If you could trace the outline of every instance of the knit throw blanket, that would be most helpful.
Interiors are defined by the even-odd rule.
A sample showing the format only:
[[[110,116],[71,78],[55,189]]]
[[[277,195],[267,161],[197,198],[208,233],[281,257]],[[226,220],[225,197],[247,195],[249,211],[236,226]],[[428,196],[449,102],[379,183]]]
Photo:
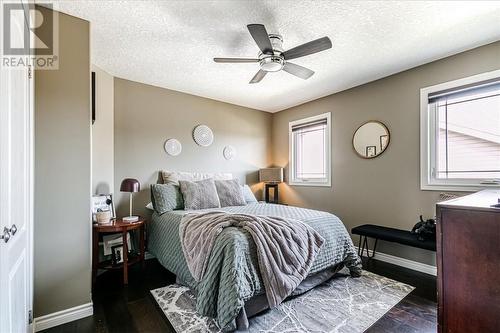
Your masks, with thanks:
[[[307,276],[316,256],[324,242],[322,236],[309,226],[297,220],[286,218],[229,213],[216,211],[186,214],[182,219],[179,228],[182,249],[190,272],[196,281],[201,281],[205,273],[213,246],[218,235],[227,227],[237,227],[246,230],[251,236],[256,245],[260,271],[266,292],[267,299],[270,307],[275,307],[293,292],[303,279]]]

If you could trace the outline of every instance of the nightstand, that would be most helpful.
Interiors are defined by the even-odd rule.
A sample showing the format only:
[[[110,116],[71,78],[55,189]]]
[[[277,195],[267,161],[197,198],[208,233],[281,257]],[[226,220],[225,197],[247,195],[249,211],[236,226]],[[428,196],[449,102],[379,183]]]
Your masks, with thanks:
[[[139,220],[131,223],[125,222],[120,218],[114,219],[110,224],[93,224],[93,250],[92,273],[92,282],[95,283],[97,272],[98,269],[111,270],[123,269],[123,283],[128,285],[128,267],[136,263],[141,262],[144,268],[145,244],[145,227],[147,220],[139,216]],[[123,263],[113,265],[112,260],[106,260],[99,263],[99,234],[109,234],[111,233],[121,233],[123,242]],[[139,254],[129,257],[127,245],[127,233],[132,230],[136,230],[140,233],[139,250]]]

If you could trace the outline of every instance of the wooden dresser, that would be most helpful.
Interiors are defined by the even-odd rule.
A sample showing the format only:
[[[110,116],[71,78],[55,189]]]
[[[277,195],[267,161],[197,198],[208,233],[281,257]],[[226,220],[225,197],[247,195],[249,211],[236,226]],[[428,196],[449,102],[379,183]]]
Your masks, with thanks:
[[[457,199],[442,202],[437,205],[437,241],[438,303],[438,331],[447,333],[500,332],[500,208],[494,208],[490,206],[497,204],[500,197],[500,190],[486,190]]]

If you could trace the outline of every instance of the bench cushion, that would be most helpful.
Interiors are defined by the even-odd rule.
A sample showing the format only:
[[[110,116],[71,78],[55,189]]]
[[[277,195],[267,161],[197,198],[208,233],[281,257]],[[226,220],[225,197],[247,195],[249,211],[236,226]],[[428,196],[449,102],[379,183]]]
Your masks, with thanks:
[[[436,244],[435,240],[427,240],[421,241],[417,239],[417,235],[413,234],[409,231],[386,227],[368,224],[353,228],[350,233],[354,234],[359,235],[386,241],[399,243],[405,245],[433,251],[436,251]]]

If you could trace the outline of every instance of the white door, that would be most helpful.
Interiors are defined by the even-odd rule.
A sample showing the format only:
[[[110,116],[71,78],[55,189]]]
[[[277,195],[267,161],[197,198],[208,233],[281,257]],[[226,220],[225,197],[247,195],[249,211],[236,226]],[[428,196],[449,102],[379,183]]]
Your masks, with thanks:
[[[0,239],[0,286],[0,332],[27,332],[33,330],[29,319],[32,306],[32,217],[33,206],[32,149],[33,109],[32,104],[33,80],[29,78],[30,67],[25,66],[14,68],[1,66],[0,80]],[[25,27],[30,16],[26,6],[24,15],[11,15],[10,40],[17,45],[23,45]],[[0,36],[4,39],[3,22],[0,22]]]

